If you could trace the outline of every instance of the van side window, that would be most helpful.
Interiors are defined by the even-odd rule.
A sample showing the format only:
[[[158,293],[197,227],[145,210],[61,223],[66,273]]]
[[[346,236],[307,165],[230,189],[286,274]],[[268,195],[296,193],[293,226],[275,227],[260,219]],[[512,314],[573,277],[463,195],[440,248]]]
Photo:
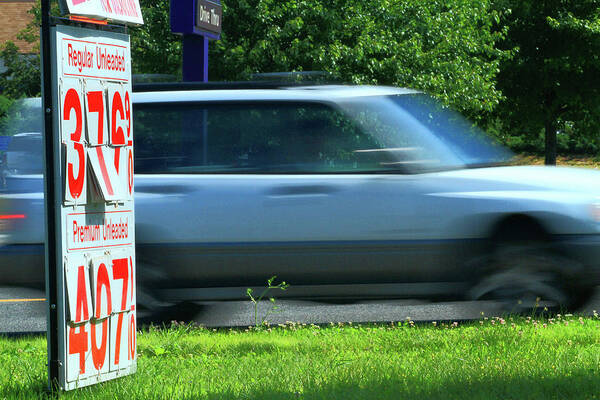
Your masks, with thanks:
[[[365,134],[339,110],[321,103],[274,102],[254,102],[250,103],[174,103],[136,104],[134,109],[135,149],[135,173],[336,173],[368,171],[381,167],[379,162],[371,162],[365,155],[360,153],[361,149],[382,148],[373,138]]]

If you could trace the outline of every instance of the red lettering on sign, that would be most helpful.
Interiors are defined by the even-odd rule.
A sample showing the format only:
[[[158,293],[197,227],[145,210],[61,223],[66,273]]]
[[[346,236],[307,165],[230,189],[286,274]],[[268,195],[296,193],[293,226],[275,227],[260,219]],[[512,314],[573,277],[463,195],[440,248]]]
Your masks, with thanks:
[[[132,361],[135,357],[136,351],[136,328],[135,315],[132,313],[130,317],[129,330],[128,345],[128,359]]]
[[[88,335],[84,324],[76,327],[69,327],[69,347],[68,351],[70,355],[79,354],[79,371],[80,375],[85,373],[85,356],[88,350]],[[77,334],[75,331],[77,328],[79,331]]]
[[[75,322],[87,321],[89,318],[87,291],[85,276],[85,266],[79,266],[78,269],[77,290],[76,303],[76,313]]]
[[[103,6],[105,10],[112,5],[112,10],[113,8],[115,14],[123,16],[138,17],[138,13],[135,2],[132,0],[103,0],[103,4],[105,2],[108,4]]]
[[[115,365],[118,365],[120,360],[120,355],[121,337],[122,331],[123,313],[119,313],[118,316],[115,347],[115,359],[114,361]]]
[[[122,121],[125,116],[125,112],[121,95],[118,91],[115,91],[112,101],[111,124],[111,144],[116,145],[125,145],[125,136],[122,127],[117,124],[117,113],[119,113],[119,117]]]
[[[102,313],[102,290],[105,290],[107,302],[107,315],[112,314],[112,301],[110,280],[106,265],[105,263],[100,263],[97,270],[96,283],[95,318],[100,318]],[[92,346],[92,352],[93,362],[96,369],[99,370],[103,367],[107,349],[108,332],[109,324],[107,318],[102,324],[102,340],[99,348],[96,343],[96,324],[91,324]]]
[[[117,311],[126,311],[127,297],[128,286],[129,280],[129,273],[128,258],[123,258],[119,259],[113,259],[113,279],[123,279],[123,287],[121,297],[121,308]]]
[[[76,127],[75,131],[70,134],[72,140],[78,142],[81,140],[82,128],[82,111],[81,104],[78,92],[75,89],[71,88],[67,92],[65,96],[63,119],[67,121],[70,120],[71,111],[75,110],[76,123]]]
[[[128,153],[128,164],[127,162],[128,167],[127,171],[128,183],[128,188],[129,194],[132,194],[133,184],[133,180],[134,176],[133,171],[134,164],[133,163],[133,154],[132,150],[129,150]]]
[[[121,95],[119,91],[115,91],[112,101],[112,105],[111,136],[111,144],[116,145],[125,145],[125,135],[122,127],[117,124],[117,112],[121,121],[125,116],[125,112]],[[114,165],[117,172],[119,174],[120,148],[118,147],[114,149],[115,153]]]
[[[74,177],[74,173],[73,164],[71,163],[68,164],[68,175],[69,187],[70,193],[73,198],[78,198],[81,196],[83,188],[85,169],[85,152],[84,145],[80,143],[73,143],[74,147],[78,154],[79,163],[78,164],[78,174],[77,178]]]
[[[135,280],[134,270],[132,258],[130,255],[129,260],[130,271],[129,275],[131,279],[131,285],[130,298],[132,310],[136,309],[135,308],[135,305],[133,301],[134,300],[135,286],[134,288]]]
[[[127,154],[127,189],[129,194],[132,195],[134,176],[133,150],[132,147],[133,143],[132,139],[131,122],[131,105],[130,100],[129,91],[125,91],[125,96],[124,105],[127,123],[127,147],[128,145]]]
[[[128,258],[113,259],[113,279],[123,279],[120,311],[126,310],[127,296],[127,292],[129,280],[129,275]],[[123,318],[123,313],[118,315],[116,336],[115,355],[115,364],[119,365],[121,339]]]
[[[97,134],[98,142],[94,145],[100,145],[104,143],[104,139],[103,135],[104,129],[104,97],[102,91],[93,91],[87,93],[88,107],[89,105],[89,112],[98,112],[98,121]]]
[[[104,11],[107,11],[111,13],[113,12],[109,1],[107,0],[102,0],[102,4]]]
[[[131,108],[129,91],[125,91],[124,107],[125,109],[126,119],[128,123],[127,128],[127,138],[131,139]],[[131,143],[127,145],[131,146]]]
[[[97,284],[96,291],[96,304],[95,317],[100,319],[101,311],[101,293],[103,288],[105,288],[107,300],[107,312],[109,316],[112,312],[112,299],[110,281],[106,265],[102,262],[98,268]]]
[[[68,163],[68,180],[69,192],[74,199],[79,198],[82,194],[85,175],[85,150],[83,144],[79,143],[81,140],[83,121],[81,103],[79,95],[75,89],[71,88],[66,92],[63,110],[63,120],[70,121],[71,117],[71,111],[75,110],[75,120],[76,124],[75,131],[70,134],[70,139],[74,142],[73,145],[78,155],[78,174],[76,178],[74,175],[74,166],[72,163]]]
[[[126,68],[126,63],[125,52],[119,55],[118,49],[112,49],[102,48],[101,49],[99,45],[96,49],[96,65],[99,70],[104,70],[121,72],[125,72]],[[111,49],[114,53],[110,54]]]
[[[101,344],[99,348],[97,345],[96,340],[96,324],[91,324],[92,357],[94,366],[97,370],[101,370],[104,364],[106,356],[108,335],[109,320],[105,319],[102,323],[102,335]],[[81,365],[81,357],[80,359],[80,367]]]
[[[106,167],[106,163],[102,151],[102,147],[96,147],[96,151],[97,153],[100,166],[102,175],[102,179],[104,180],[109,195],[113,196],[114,192],[114,191],[112,187],[109,175]]]
[[[85,68],[93,68],[93,58],[94,56],[92,52],[88,51],[87,46],[84,46],[83,51],[74,49],[72,44],[70,42],[67,47],[67,55],[68,65],[76,67],[80,73]]]

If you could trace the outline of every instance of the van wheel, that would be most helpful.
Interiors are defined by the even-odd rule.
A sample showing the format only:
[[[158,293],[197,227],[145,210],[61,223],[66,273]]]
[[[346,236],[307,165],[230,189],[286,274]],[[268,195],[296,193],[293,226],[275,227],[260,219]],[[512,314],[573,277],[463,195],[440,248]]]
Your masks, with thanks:
[[[493,300],[498,301],[505,312],[514,313],[559,312],[578,305],[580,293],[571,286],[568,279],[563,274],[561,268],[567,268],[572,261],[554,253],[545,246],[537,244],[505,244],[498,247],[494,252],[481,278],[469,291],[469,298],[476,300]]]

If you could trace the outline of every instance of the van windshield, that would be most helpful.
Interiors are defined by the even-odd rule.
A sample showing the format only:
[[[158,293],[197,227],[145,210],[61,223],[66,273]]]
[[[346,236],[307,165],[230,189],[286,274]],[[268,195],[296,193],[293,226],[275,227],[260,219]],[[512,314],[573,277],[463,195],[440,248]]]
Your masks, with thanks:
[[[377,139],[382,147],[378,149],[366,149],[362,151],[394,154],[398,167],[410,165],[413,172],[419,172],[498,165],[509,162],[512,156],[511,152],[493,140],[471,122],[424,94],[404,94],[400,95],[359,97],[346,102],[341,106],[361,128]]]

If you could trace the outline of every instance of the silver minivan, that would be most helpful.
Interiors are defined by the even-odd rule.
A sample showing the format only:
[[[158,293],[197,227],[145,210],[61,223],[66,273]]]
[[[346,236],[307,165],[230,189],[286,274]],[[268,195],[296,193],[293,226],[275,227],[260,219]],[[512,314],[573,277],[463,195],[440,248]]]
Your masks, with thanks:
[[[600,172],[582,169],[509,166],[512,155],[465,119],[423,94],[412,90],[386,87],[336,86],[156,84],[134,87],[136,237],[139,285],[145,298],[172,301],[243,298],[248,287],[262,286],[273,274],[292,284],[286,295],[312,298],[405,297],[499,299],[513,305],[576,306],[586,299],[600,278]],[[42,248],[41,192],[29,191],[13,204],[16,211],[32,215],[12,230],[13,240],[0,251],[3,283],[40,283],[43,277]],[[38,251],[33,274],[19,273],[24,263],[32,264],[31,252]],[[37,229],[25,228],[34,218]],[[30,179],[28,186],[42,187]]]

